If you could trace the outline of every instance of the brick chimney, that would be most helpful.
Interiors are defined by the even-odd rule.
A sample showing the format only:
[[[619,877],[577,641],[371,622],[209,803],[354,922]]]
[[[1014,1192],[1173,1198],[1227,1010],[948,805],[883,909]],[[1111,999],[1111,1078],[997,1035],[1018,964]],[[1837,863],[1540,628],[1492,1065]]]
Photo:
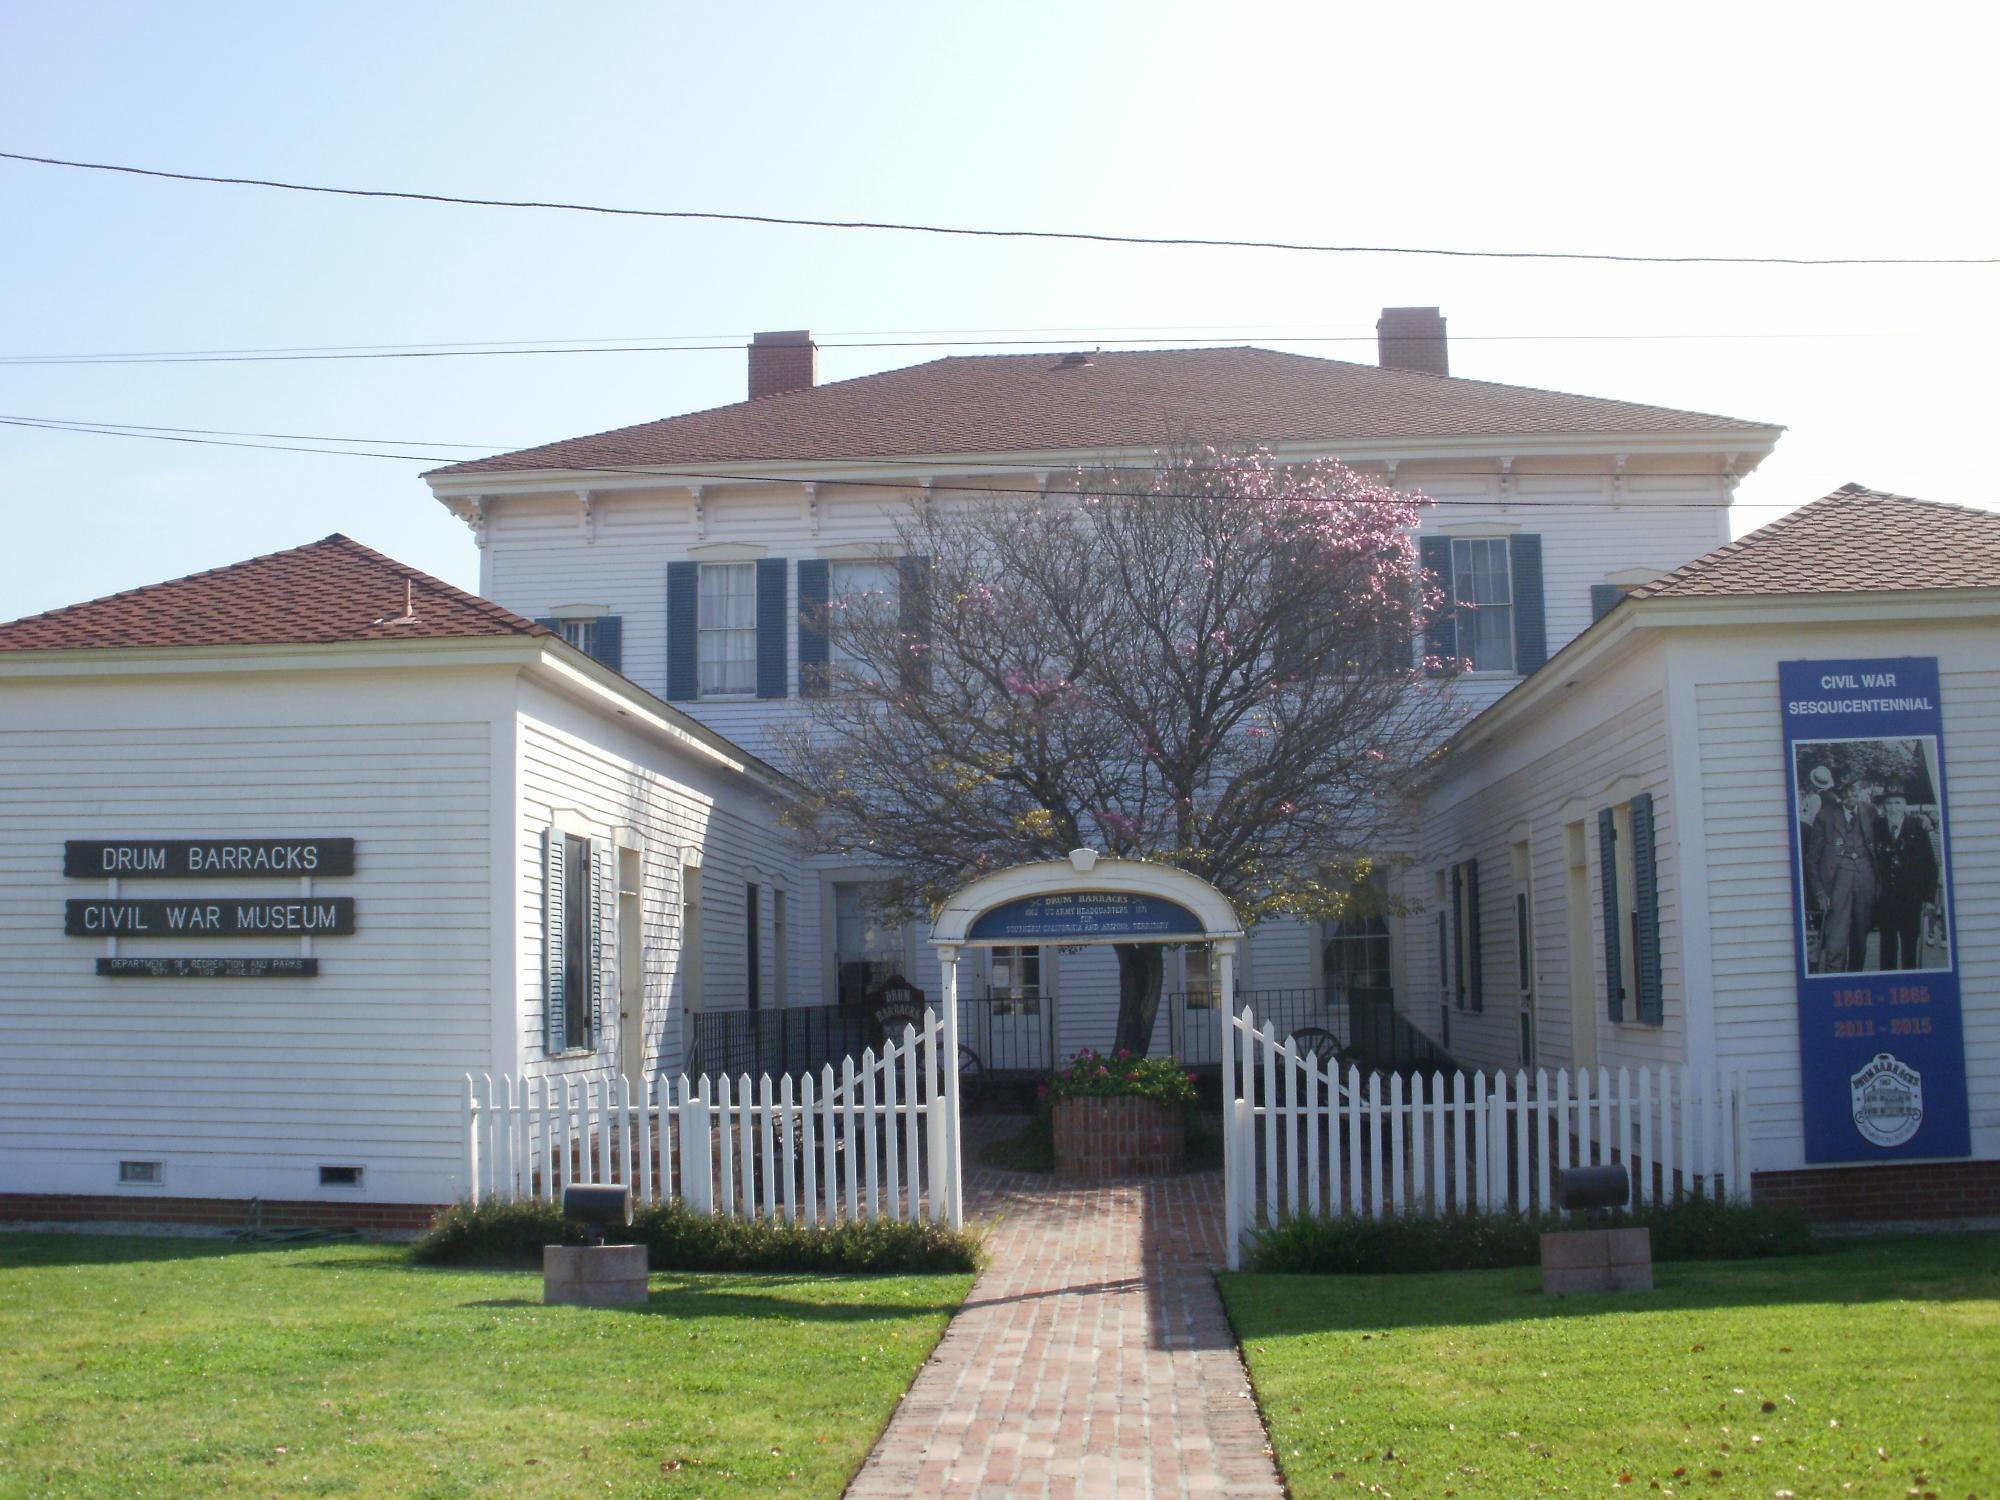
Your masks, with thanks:
[[[1449,375],[1446,321],[1437,307],[1385,307],[1377,324],[1379,365],[1383,368],[1394,368],[1442,376]]]
[[[751,400],[816,386],[816,347],[808,330],[756,332],[748,352],[748,393]]]

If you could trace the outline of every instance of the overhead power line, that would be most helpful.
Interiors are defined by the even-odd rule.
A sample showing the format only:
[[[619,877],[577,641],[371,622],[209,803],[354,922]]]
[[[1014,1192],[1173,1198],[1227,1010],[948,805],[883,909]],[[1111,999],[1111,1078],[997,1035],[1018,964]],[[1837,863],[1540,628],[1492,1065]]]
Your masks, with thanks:
[[[749,340],[740,338],[724,342],[669,342],[675,336],[656,336],[660,341],[535,340],[393,345],[301,346],[287,348],[142,351],[103,353],[0,355],[0,366],[73,366],[254,362],[295,362],[636,353],[743,352]],[[1453,335],[1452,343],[1513,342],[1761,341],[1839,339],[1924,336],[1913,331],[1739,332],[1710,333],[1564,333]],[[1379,336],[1293,334],[1267,331],[1229,335],[1122,336],[1117,341],[1125,345],[1357,344],[1376,345]],[[1048,338],[988,338],[845,340],[835,337],[814,340],[817,349],[1065,348],[1065,342]],[[1959,326],[1951,335],[1961,339],[1968,330]]]
[[[809,217],[706,210],[637,208],[550,200],[473,197],[435,192],[345,187],[271,179],[186,172],[0,151],[1,160],[174,181],[257,188],[355,198],[494,208],[526,209],[661,220],[699,221],[1008,240],[1024,240],[1160,247],[1241,249],[1316,254],[1371,254],[1476,259],[1683,265],[1872,266],[2000,265],[2000,256],[1796,256],[1627,254],[1589,251],[1495,250],[1364,244],[1335,244],[1209,236],[1159,236],[1093,231],[953,226],[912,222]]]
[[[363,444],[393,445],[398,440],[325,437],[305,434],[234,433],[224,429],[170,428],[0,415],[0,425],[38,431],[120,437],[251,450],[372,458],[447,465],[461,461],[457,454],[404,451],[390,446],[367,447]],[[660,478],[673,483],[813,484],[833,488],[895,489],[894,481],[810,475],[769,475],[707,469],[565,464],[562,472]],[[1672,500],[1629,497],[1614,504],[1624,510],[1714,510],[1734,508],[1789,508],[1791,502],[1736,502],[1716,500]],[[1579,496],[1541,499],[1512,498],[1503,503],[1517,509],[1612,509],[1614,502]],[[1426,497],[1433,506],[1491,509],[1499,502],[1483,499]],[[1005,495],[1040,496],[1043,489],[989,484],[981,492]],[[1648,478],[1718,478],[1714,471],[1648,472]],[[1515,478],[1576,476],[1569,471],[1530,471],[1517,466],[1512,472]],[[1085,470],[1145,472],[1147,465],[1084,465]],[[468,448],[485,446],[425,441],[408,447]],[[1117,492],[1085,489],[1060,493],[1110,497]],[[1162,492],[1161,498],[1193,498],[1179,492]],[[256,441],[252,438],[283,438],[291,441]],[[352,446],[305,446],[314,443]]]

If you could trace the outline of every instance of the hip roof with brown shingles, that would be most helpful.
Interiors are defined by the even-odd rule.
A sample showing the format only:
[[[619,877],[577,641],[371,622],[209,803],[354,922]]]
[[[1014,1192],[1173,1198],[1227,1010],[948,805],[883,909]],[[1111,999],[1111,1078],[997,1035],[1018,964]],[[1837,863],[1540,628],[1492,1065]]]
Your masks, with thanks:
[[[1066,452],[1163,445],[1186,440],[1233,444],[1336,441],[1452,436],[1551,436],[1604,434],[1771,433],[1775,426],[1727,417],[1257,349],[1241,348],[1097,352],[1083,360],[1052,354],[952,357],[431,470],[430,478],[508,472],[971,453]]]
[[[376,552],[338,533],[316,542],[207,571],[0,624],[0,651],[110,648],[280,645],[549,635],[547,628]]]
[[[1917,499],[1851,483],[1689,563],[1631,594],[1637,600],[2000,587],[2000,513]]]

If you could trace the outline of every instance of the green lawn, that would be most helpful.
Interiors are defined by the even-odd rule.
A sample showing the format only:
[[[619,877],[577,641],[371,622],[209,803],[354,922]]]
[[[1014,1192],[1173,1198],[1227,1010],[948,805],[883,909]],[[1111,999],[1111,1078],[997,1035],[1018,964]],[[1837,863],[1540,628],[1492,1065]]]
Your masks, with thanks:
[[[399,1249],[352,1244],[252,1250],[210,1241],[9,1234],[0,1247],[0,1495],[387,1494],[837,1495],[867,1452],[972,1280],[962,1275],[863,1278],[658,1274],[644,1309],[543,1308],[538,1273],[415,1269]]]
[[[2000,1496],[2000,1234],[1857,1242],[1798,1259],[1659,1265],[1654,1294],[1557,1300],[1542,1298],[1536,1269],[1378,1277],[1223,1276],[1222,1285],[1281,1464],[1297,1500],[1339,1495],[1500,1497],[1631,1492],[1710,1496]]]

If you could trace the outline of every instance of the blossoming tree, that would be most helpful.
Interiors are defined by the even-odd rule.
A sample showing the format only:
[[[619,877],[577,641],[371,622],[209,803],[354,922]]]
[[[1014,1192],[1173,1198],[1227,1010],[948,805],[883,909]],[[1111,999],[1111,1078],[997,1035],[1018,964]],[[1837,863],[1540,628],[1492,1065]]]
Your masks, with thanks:
[[[876,857],[899,870],[902,910],[922,914],[975,875],[1083,847],[1177,865],[1211,882],[1232,900],[1246,925],[1282,916],[1315,919],[1342,915],[1397,818],[1411,779],[1447,728],[1451,663],[1419,659],[1416,643],[1440,593],[1420,571],[1413,532],[1424,501],[1329,460],[1284,464],[1268,453],[1203,449],[1161,455],[1153,466],[1078,472],[1073,486],[1031,496],[943,491],[900,521],[901,590],[834,598],[802,623],[832,639],[831,663],[783,747],[787,766],[810,794],[794,816],[816,850]],[[1160,946],[1118,945],[1120,1004],[1114,1046],[1145,1054],[1163,987]]]

